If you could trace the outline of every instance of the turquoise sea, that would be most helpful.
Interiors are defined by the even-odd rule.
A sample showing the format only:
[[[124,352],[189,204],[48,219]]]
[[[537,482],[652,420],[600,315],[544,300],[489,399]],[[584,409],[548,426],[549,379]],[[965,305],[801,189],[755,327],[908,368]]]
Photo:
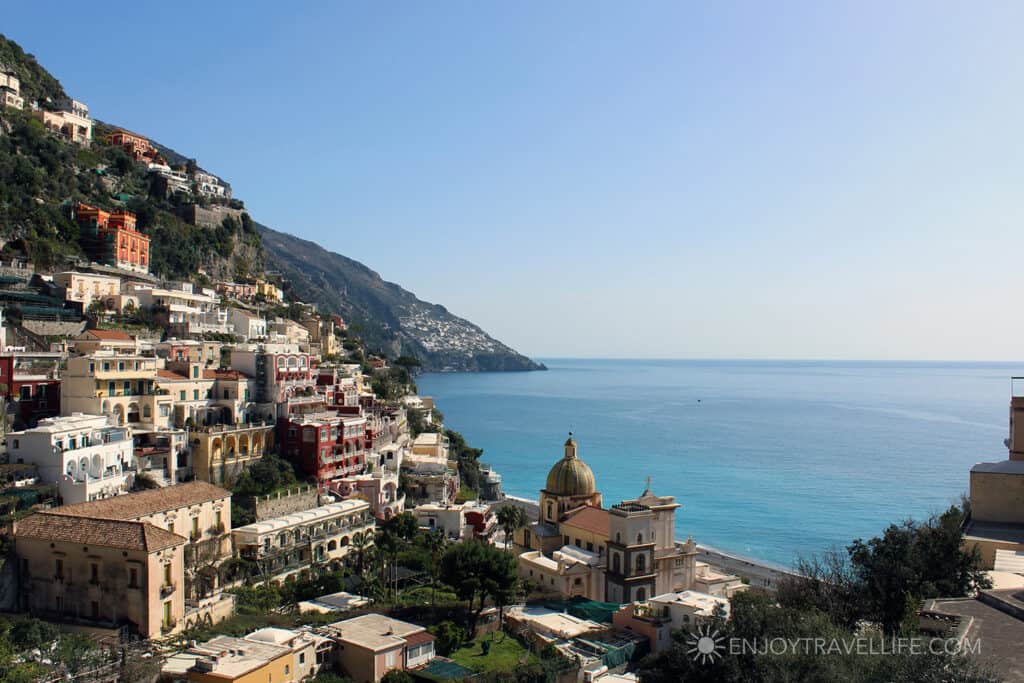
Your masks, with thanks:
[[[485,449],[483,459],[501,472],[506,493],[536,498],[550,466],[560,457],[567,432],[574,430],[582,458],[592,467],[606,505],[640,494],[649,475],[656,493],[675,495],[682,506],[676,517],[678,537],[692,536],[703,545],[788,566],[797,558],[880,533],[889,523],[942,510],[967,492],[969,467],[979,461],[1004,459],[1011,375],[1024,372],[1024,363],[584,360],[544,359],[550,371],[525,373],[431,374],[417,378],[421,394],[435,397],[449,427],[463,433],[472,445]]]

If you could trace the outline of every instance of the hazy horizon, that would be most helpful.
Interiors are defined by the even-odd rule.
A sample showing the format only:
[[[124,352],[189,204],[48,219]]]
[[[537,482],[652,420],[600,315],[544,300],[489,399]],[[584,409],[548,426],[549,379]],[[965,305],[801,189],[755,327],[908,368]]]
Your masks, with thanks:
[[[180,3],[168,7],[120,2],[100,12],[61,13],[48,6],[20,3],[6,10],[2,32],[38,58],[97,118],[133,129],[196,159],[202,167],[226,178],[257,220],[366,263],[383,277],[448,308],[530,357],[995,361],[1016,356],[1024,320],[1011,309],[1024,233],[1019,227],[1024,153],[1019,128],[1024,116],[1024,56],[1018,45],[1024,5],[1011,3],[790,3],[785,5],[644,3],[470,4],[380,6]],[[82,50],[82,36],[114,33],[117,48]]]

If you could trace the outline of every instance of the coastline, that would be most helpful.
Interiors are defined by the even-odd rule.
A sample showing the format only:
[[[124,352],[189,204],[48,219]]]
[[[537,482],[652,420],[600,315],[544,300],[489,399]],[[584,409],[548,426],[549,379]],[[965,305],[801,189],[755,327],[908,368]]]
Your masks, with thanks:
[[[782,579],[798,576],[790,569],[769,561],[752,558],[718,549],[711,546],[697,544],[698,559],[725,573],[733,574],[749,581],[750,586],[774,591]],[[523,508],[529,518],[535,521],[539,516],[539,504],[537,500],[504,493],[504,502]],[[676,539],[677,546],[685,543],[685,539]]]

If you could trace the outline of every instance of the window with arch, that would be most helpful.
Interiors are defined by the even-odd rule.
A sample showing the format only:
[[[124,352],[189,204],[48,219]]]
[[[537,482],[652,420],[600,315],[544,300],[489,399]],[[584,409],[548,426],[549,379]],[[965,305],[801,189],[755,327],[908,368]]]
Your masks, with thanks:
[[[641,554],[637,556],[635,564],[638,573],[643,573],[646,568],[646,560],[645,556]]]
[[[637,538],[637,544],[643,544],[643,535],[642,533],[638,533]]]
[[[620,555],[617,553],[613,555],[613,573],[621,573]]]
[[[643,587],[637,588],[636,597],[636,601],[642,601],[646,600],[646,591]]]

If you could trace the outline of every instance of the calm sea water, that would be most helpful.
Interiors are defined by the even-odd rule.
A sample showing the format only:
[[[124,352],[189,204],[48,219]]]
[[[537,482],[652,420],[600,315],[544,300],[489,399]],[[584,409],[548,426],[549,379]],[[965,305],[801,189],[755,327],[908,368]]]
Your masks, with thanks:
[[[978,461],[1005,459],[1010,376],[1024,372],[1024,363],[933,363],[582,360],[545,359],[549,372],[422,375],[417,381],[421,394],[435,396],[449,426],[486,451],[482,459],[502,473],[505,492],[536,498],[551,465],[560,457],[568,430],[574,430],[582,458],[592,467],[606,505],[640,494],[650,475],[655,493],[675,495],[682,507],[677,514],[678,537],[694,536],[698,543],[788,566],[797,558],[880,533],[888,523],[943,510],[967,491],[969,467]]]

